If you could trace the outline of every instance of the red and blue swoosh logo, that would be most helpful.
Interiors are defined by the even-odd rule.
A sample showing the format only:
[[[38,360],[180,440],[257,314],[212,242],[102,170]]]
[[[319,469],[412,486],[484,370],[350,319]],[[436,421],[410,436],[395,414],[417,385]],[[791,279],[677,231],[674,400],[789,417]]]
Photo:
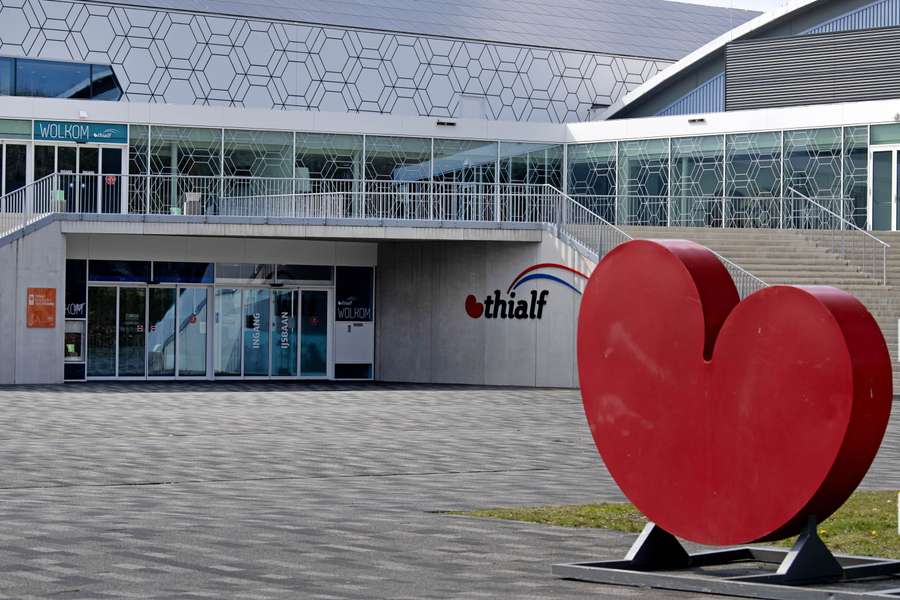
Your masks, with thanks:
[[[507,289],[507,294],[515,290],[522,285],[530,281],[541,280],[547,280],[552,281],[570,289],[577,294],[582,294],[581,290],[557,275],[542,271],[549,270],[556,270],[571,273],[583,279],[587,280],[588,276],[572,268],[565,265],[554,263],[540,263],[529,267],[517,275]]]

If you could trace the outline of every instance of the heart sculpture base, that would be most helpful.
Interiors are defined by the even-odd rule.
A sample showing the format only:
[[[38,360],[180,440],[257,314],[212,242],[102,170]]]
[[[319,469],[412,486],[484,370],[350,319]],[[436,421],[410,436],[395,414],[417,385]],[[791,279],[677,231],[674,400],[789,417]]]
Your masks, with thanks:
[[[893,577],[900,575],[900,561],[877,558],[833,555],[817,535],[815,523],[811,521],[791,550],[757,547],[742,547],[689,554],[676,538],[653,523],[647,525],[626,556],[625,560],[553,565],[553,573],[561,578],[606,584],[695,592],[741,597],[780,600],[844,600],[900,597],[900,580]]]

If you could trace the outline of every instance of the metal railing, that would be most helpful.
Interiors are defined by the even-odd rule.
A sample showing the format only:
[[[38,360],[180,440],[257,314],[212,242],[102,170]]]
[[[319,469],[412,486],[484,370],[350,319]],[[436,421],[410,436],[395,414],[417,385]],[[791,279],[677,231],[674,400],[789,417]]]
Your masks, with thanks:
[[[804,236],[818,244],[847,263],[857,268],[863,273],[881,281],[882,286],[887,284],[886,274],[887,256],[890,245],[864,230],[828,207],[792,188],[788,188],[806,207],[807,220],[803,222],[805,226],[797,229],[803,229]]]
[[[559,225],[560,235],[570,243],[590,252],[599,261],[607,253],[620,244],[635,239],[635,238],[574,199],[556,190],[565,207],[560,211],[561,221]],[[765,288],[768,284],[739,265],[711,250],[715,254],[729,272],[742,299],[758,290]]]
[[[820,211],[808,203],[808,199],[851,222],[858,221],[865,225],[865,216],[861,215],[854,199],[837,197],[817,198],[799,197],[795,195],[780,197],[754,196],[689,196],[685,195],[661,196],[634,194],[610,195],[596,195],[574,194],[573,199],[585,206],[609,222],[622,226],[662,226],[718,228],[801,229],[816,227],[816,218],[820,216]]]

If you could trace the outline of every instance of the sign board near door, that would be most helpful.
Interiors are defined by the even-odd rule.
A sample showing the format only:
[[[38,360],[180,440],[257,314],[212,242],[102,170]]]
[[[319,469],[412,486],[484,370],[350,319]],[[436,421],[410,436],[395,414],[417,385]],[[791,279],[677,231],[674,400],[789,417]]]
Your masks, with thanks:
[[[55,328],[56,324],[56,288],[27,288],[27,299],[26,322],[28,328]]]
[[[94,123],[75,121],[56,121],[34,120],[33,137],[35,141],[51,141],[98,144],[128,144],[128,125],[124,124]]]

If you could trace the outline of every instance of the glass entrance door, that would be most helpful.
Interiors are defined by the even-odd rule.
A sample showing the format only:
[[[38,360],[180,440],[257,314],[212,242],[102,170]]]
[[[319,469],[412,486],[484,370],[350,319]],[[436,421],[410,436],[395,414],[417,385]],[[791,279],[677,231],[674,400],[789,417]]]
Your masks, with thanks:
[[[177,376],[182,377],[205,377],[207,373],[207,324],[208,288],[202,287],[183,287],[178,289],[178,302],[177,309],[178,327],[176,345],[177,363]]]
[[[148,311],[149,315],[147,331],[147,360],[148,376],[153,377],[174,377],[176,373],[176,288],[159,288],[149,287]]]
[[[900,229],[900,145],[879,145],[870,147],[869,162],[869,180],[868,213],[870,217],[870,228],[874,230],[890,231]]]
[[[117,309],[118,291],[116,287],[90,287],[88,291],[88,329],[87,352],[87,377],[116,377],[116,357]]]
[[[118,340],[118,377],[144,377],[146,373],[146,320],[147,288],[119,288]]]
[[[302,290],[301,295],[300,309],[301,327],[300,373],[303,377],[328,377],[328,292],[323,290]]]
[[[272,295],[272,329],[271,376],[276,377],[296,377],[298,370],[298,331],[297,312],[298,290],[273,290]]]
[[[78,160],[80,211],[88,213],[99,212],[98,201],[98,182],[97,175],[99,172],[99,156],[100,150],[96,147],[78,147]]]
[[[243,373],[245,377],[268,377],[270,357],[269,352],[270,294],[269,289],[261,288],[250,288],[244,290],[244,331],[243,336],[244,368]]]

